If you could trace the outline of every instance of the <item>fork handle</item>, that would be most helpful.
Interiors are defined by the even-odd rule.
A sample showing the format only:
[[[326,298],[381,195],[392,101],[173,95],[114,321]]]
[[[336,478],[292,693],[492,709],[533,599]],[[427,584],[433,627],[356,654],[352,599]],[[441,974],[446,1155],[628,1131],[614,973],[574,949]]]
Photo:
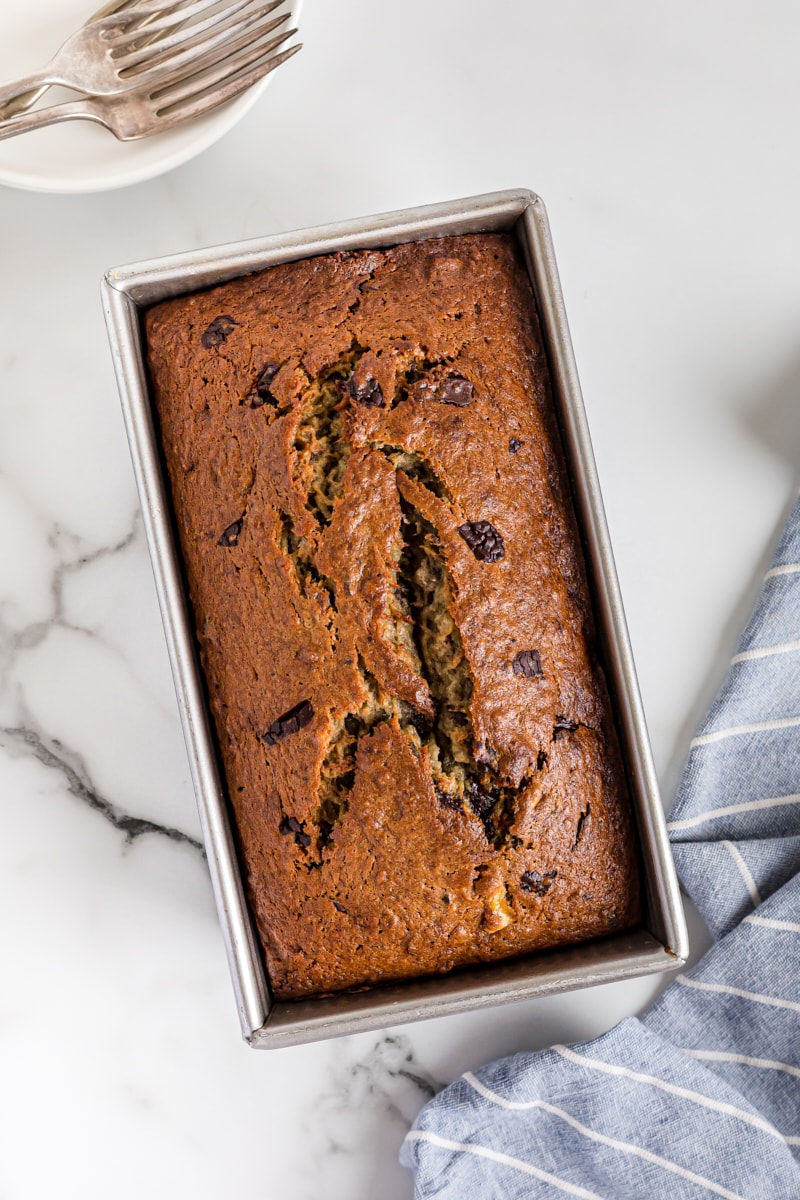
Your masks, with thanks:
[[[61,81],[54,73],[46,68],[34,73],[0,85],[0,110],[10,101],[29,92],[38,91],[49,84],[60,83]]]
[[[19,94],[14,98],[0,104],[0,121],[29,110],[43,96],[50,86],[46,84],[40,84],[29,91]]]
[[[67,121],[79,119],[88,119],[105,125],[100,107],[89,98],[57,105],[37,111],[13,116],[4,121],[0,121],[0,141],[4,140],[23,133]]]

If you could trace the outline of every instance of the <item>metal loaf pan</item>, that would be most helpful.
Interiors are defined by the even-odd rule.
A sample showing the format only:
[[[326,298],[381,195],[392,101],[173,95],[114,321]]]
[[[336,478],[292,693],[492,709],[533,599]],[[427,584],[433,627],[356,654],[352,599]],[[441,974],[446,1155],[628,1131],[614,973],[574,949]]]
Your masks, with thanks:
[[[103,284],[105,315],[168,646],[217,906],[226,944],[243,1034],[253,1048],[294,1044],[429,1017],[439,1016],[678,967],[687,955],[687,935],[658,790],[545,210],[538,196],[523,190],[496,193],[179,255],[109,270]],[[377,248],[424,238],[483,231],[514,231],[531,278],[550,367],[554,398],[583,541],[600,639],[634,805],[646,885],[644,924],[634,931],[528,957],[466,969],[447,975],[318,999],[273,1002],[246,900],[200,669],[150,393],[141,318],[144,309],[167,298],[197,291],[278,263],[341,250]]]

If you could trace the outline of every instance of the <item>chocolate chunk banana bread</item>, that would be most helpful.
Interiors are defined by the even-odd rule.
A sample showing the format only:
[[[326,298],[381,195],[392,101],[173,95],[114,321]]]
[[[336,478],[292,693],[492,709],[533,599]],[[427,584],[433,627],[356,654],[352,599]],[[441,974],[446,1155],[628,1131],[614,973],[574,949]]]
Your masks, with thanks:
[[[618,744],[597,651],[579,541],[551,408],[546,366],[528,280],[509,235],[467,235],[290,263],[152,308],[145,319],[152,380],[200,649],[252,905],[274,995],[291,998],[451,969],[623,930],[639,920],[637,856]]]

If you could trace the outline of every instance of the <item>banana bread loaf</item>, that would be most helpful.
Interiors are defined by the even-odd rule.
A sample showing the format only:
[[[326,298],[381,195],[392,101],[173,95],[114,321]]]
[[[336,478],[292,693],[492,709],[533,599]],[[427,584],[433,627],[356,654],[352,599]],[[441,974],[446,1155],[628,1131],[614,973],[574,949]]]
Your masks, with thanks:
[[[640,919],[637,855],[617,740],[595,641],[580,546],[551,406],[546,366],[529,282],[510,235],[476,234],[430,240],[373,252],[339,253],[290,263],[154,307],[145,318],[151,375],[199,644],[252,906],[274,996],[292,998],[430,973],[620,931]]]

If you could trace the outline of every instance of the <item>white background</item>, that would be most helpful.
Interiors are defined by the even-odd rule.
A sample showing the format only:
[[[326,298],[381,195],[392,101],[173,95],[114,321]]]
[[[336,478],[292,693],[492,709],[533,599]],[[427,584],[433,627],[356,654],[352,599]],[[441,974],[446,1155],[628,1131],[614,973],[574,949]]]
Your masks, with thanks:
[[[671,800],[691,730],[713,694],[752,601],[774,536],[797,486],[800,455],[800,290],[797,127],[800,8],[778,0],[603,0],[372,0],[305,0],[302,53],[280,72],[253,111],[221,143],[170,176],[124,191],[84,197],[43,196],[0,189],[0,1081],[0,1195],[5,1200],[171,1198],[262,1200],[398,1200],[411,1194],[410,1178],[395,1162],[404,1130],[432,1086],[498,1055],[599,1033],[642,1006],[661,984],[651,979],[318,1046],[256,1054],[240,1044],[230,984],[203,863],[192,846],[150,834],[129,845],[98,804],[197,835],[197,821],[101,315],[98,286],[105,268],[140,258],[505,187],[531,187],[548,206],[650,728],[667,805]]]

